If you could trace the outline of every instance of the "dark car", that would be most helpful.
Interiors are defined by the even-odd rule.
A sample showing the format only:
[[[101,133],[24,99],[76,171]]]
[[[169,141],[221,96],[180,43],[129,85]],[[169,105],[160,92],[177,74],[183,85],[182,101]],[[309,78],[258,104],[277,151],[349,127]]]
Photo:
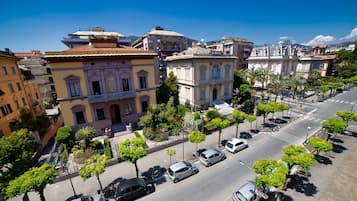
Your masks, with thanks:
[[[116,191],[115,201],[129,201],[134,200],[143,196],[151,193],[155,191],[155,188],[153,184],[151,184],[147,183],[144,179],[138,178],[131,178],[133,179],[126,180],[120,183],[117,188]]]

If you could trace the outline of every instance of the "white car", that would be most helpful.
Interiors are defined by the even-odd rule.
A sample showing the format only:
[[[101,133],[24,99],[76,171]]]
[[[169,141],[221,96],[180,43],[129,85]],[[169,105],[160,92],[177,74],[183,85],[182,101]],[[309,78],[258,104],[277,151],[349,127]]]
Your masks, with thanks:
[[[228,141],[225,145],[225,149],[232,153],[235,153],[239,151],[248,147],[248,142],[245,140],[234,138],[232,138],[232,139]]]
[[[83,196],[82,196],[78,198],[71,200],[74,201],[105,201],[105,200],[104,196],[103,196],[99,194],[95,194],[97,195]]]

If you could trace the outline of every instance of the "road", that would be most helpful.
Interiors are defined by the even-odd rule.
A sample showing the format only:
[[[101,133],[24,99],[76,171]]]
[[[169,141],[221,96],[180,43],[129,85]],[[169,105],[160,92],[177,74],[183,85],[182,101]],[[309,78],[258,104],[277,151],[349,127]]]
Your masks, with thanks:
[[[357,86],[322,103],[315,103],[308,105],[304,105],[302,109],[307,113],[297,120],[284,127],[277,133],[254,135],[252,139],[249,139],[249,148],[240,152],[233,154],[226,152],[227,159],[208,168],[197,163],[200,172],[196,175],[174,184],[167,178],[163,177],[156,182],[156,190],[155,192],[140,199],[141,200],[169,201],[195,200],[222,201],[231,200],[232,194],[236,189],[247,181],[254,179],[254,173],[251,168],[253,163],[257,160],[263,158],[274,159],[278,159],[282,152],[282,148],[289,144],[300,144],[305,140],[308,126],[312,128],[308,134],[310,135],[321,127],[321,122],[326,119],[335,115],[336,111],[341,110],[350,110],[353,105],[357,111]],[[126,163],[122,163],[108,167],[100,177],[103,186],[108,186],[111,182],[125,178],[130,178],[135,177],[134,165]],[[150,154],[137,162],[141,175],[153,168],[167,168],[169,165],[168,157],[164,150]],[[45,195],[48,201],[61,201],[66,200],[73,195],[69,181],[67,180],[46,186]],[[85,195],[92,194],[99,188],[97,181],[94,177],[84,181],[79,176],[72,179],[76,193],[80,193]],[[199,145],[200,148],[207,147],[214,147],[217,143],[217,134],[208,135],[205,141]],[[191,155],[195,149],[195,145],[187,142],[184,146],[185,159],[191,158]],[[223,130],[222,139],[235,136],[235,125]],[[183,146],[181,144],[174,146],[178,153],[173,157],[173,161],[182,161],[182,152]],[[38,194],[30,192],[30,200],[39,200]],[[247,131],[250,126],[248,122],[240,126],[240,130],[244,130],[245,125]],[[238,160],[244,161],[246,165],[241,165]],[[20,196],[12,200],[21,201]]]
[[[289,144],[300,144],[306,139],[306,134],[310,135],[321,128],[322,121],[330,117],[335,116],[336,111],[341,110],[350,110],[354,104],[357,110],[357,87],[338,95],[322,103],[315,103],[311,111],[300,120],[287,126],[280,130],[279,134],[275,135],[258,135],[250,141],[250,148],[236,154],[226,153],[228,157],[225,161],[219,163],[211,167],[207,168],[199,164],[200,173],[176,184],[167,184],[158,187],[156,192],[141,199],[143,201],[149,200],[162,201],[170,200],[175,201],[188,200],[186,201],[198,200],[215,201],[220,200],[224,201],[232,199],[232,194],[236,189],[247,181],[254,179],[254,173],[250,167],[257,160],[263,158],[274,159],[278,159],[282,152],[282,148]],[[244,161],[248,166],[243,166],[239,164],[238,160]],[[308,134],[307,127],[312,127]]]

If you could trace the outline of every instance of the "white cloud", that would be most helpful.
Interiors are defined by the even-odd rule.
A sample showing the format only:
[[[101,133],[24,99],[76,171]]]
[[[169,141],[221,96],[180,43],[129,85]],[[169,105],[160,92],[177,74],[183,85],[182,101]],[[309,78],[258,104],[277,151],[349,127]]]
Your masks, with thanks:
[[[314,45],[319,45],[328,44],[336,41],[336,38],[332,36],[328,35],[324,36],[325,35],[319,35],[317,36],[313,39],[303,45],[313,46]]]
[[[287,36],[282,36],[278,39],[282,40],[286,40],[290,38]]]
[[[346,36],[341,38],[340,40],[344,40],[357,39],[357,27],[356,27],[353,29],[352,30],[350,34]]]

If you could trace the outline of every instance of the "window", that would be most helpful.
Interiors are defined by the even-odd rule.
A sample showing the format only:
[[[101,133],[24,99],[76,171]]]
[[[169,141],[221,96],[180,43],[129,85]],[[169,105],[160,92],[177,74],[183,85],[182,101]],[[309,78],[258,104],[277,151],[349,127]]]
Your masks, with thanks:
[[[54,83],[53,78],[52,77],[48,77],[48,79],[50,83]]]
[[[27,104],[25,98],[22,98],[23,105],[25,106]]]
[[[14,89],[12,83],[9,83],[8,86],[11,93],[15,92],[14,91]]]
[[[204,100],[205,98],[205,88],[201,88],[200,91],[200,100]]]
[[[12,109],[10,104],[7,104],[0,107],[1,109],[1,113],[2,111],[3,116],[5,116],[11,113],[12,113]]]
[[[228,78],[230,77],[230,66],[226,66],[225,69],[225,77]]]
[[[13,76],[14,75],[16,75],[16,71],[15,67],[12,66],[11,68]]]
[[[15,102],[16,109],[19,109],[20,108],[19,105],[18,101],[16,99]]]
[[[214,66],[212,69],[212,80],[216,80],[220,79],[220,70],[218,66]]]
[[[228,87],[224,87],[224,96],[228,96]]]
[[[125,107],[125,114],[127,115],[132,113],[132,107],[130,103],[128,104],[126,104]]]
[[[51,71],[51,69],[50,68],[46,68],[47,74],[52,74]]]
[[[206,68],[203,66],[201,66],[200,69],[200,80],[206,80]]]
[[[190,98],[190,88],[186,87],[185,90],[185,96],[186,100],[188,100],[189,102]]]
[[[100,95],[101,93],[100,85],[99,81],[94,81],[92,82],[93,94],[96,95]]]
[[[3,131],[1,129],[0,131],[0,137],[3,137],[4,135]]]
[[[36,99],[39,99],[38,93],[37,92],[35,93]]]
[[[3,75],[8,75],[7,69],[6,66],[3,66],[2,69]]]
[[[140,88],[143,89],[147,88],[147,81],[145,76],[140,76],[142,77],[139,77],[140,84]]]
[[[81,96],[80,85],[80,79],[79,77],[74,75],[71,75],[65,78],[65,79],[67,86],[68,93],[70,97],[76,97]]]
[[[99,108],[101,109],[96,109],[97,119],[98,120],[104,120],[105,119],[104,110],[103,108]]]
[[[54,91],[56,90],[54,85],[51,85],[51,90]]]
[[[137,71],[137,75],[139,79],[139,87],[142,89],[144,89],[148,87],[147,78],[148,76],[148,72],[147,72],[143,70],[142,70],[138,72]]]
[[[122,79],[122,86],[123,84],[122,88],[123,86],[123,91],[129,91],[130,90],[129,85],[129,80],[127,79]]]
[[[15,83],[17,84],[17,87],[18,91],[21,91],[21,86],[19,82]]]
[[[116,91],[116,87],[115,82],[113,75],[109,75],[106,79],[107,82],[108,92],[114,92]]]
[[[141,102],[142,112],[147,112],[148,106],[148,101],[143,101]]]
[[[82,112],[75,112],[75,115],[77,124],[81,124],[85,123],[84,113]]]
[[[72,97],[76,97],[80,96],[79,83],[80,82],[71,82],[67,84],[69,85],[68,86],[70,91],[70,96]]]
[[[185,78],[186,80],[190,80],[190,69],[189,68],[185,68]]]

